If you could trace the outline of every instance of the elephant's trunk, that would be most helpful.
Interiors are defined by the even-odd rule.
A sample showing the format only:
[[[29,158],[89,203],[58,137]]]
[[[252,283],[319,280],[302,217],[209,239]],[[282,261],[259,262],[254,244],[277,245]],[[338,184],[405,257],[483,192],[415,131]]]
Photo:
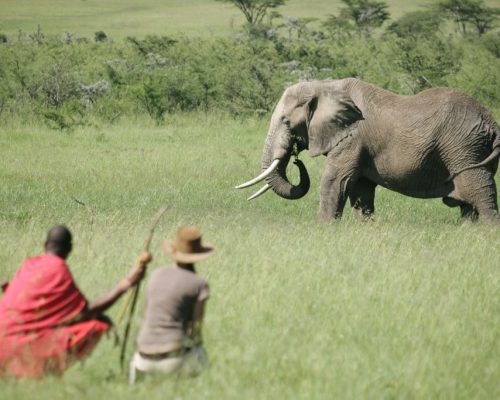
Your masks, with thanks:
[[[286,175],[286,169],[291,156],[289,153],[285,158],[280,160],[278,167],[273,174],[266,178],[267,183],[268,183],[273,191],[281,197],[286,199],[293,200],[302,198],[308,191],[310,187],[310,179],[305,165],[298,159],[294,162],[299,169],[300,177],[300,182],[296,186],[291,184]],[[262,166],[264,170],[266,165],[263,160]]]
[[[267,181],[266,185],[249,198],[248,200],[254,199],[271,189],[282,198],[294,200],[302,197],[308,192],[310,185],[310,181],[307,170],[302,162],[298,159],[293,162],[299,167],[300,177],[300,182],[296,186],[291,184],[286,175],[286,169],[293,152],[294,145],[297,144],[297,153],[307,147],[304,144],[298,145],[297,141],[291,134],[289,124],[284,116],[284,97],[278,104],[272,118],[263,153],[262,162],[262,173],[253,179],[235,187],[239,190],[253,185],[265,179]]]
[[[294,163],[298,166],[300,174],[300,182],[296,186],[291,184],[286,175],[286,169],[292,153],[294,142],[288,129],[283,122],[274,123],[276,118],[273,115],[273,120],[265,144],[262,161],[262,170],[267,170],[273,161],[278,159],[279,163],[274,172],[265,178],[271,189],[282,198],[293,200],[302,198],[308,192],[310,185],[310,180],[307,170],[302,162],[297,159]]]

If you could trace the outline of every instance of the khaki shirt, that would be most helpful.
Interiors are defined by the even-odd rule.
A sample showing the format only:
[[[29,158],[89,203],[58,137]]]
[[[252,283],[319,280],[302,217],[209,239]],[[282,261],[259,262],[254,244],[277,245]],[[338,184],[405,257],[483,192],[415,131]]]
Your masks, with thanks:
[[[188,323],[193,320],[194,307],[197,302],[207,299],[209,295],[209,289],[206,281],[194,273],[174,266],[169,267],[162,267],[154,270],[149,279],[146,296],[147,303],[145,317],[138,336],[137,342],[139,351],[148,354],[157,354],[172,351],[180,348],[188,337],[187,332]]]

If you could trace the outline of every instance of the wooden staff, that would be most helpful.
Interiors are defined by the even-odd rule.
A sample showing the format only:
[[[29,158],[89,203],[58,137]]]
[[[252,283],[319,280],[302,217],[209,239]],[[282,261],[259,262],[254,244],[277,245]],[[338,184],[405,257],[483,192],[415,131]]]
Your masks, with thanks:
[[[138,297],[140,285],[139,281],[133,288],[126,293],[125,301],[123,303],[118,318],[118,323],[121,322],[132,298],[132,303],[130,309],[127,322],[124,333],[120,356],[120,365],[123,371],[123,367],[127,343],[132,319],[135,309]],[[171,207],[167,205],[163,205],[155,215],[148,235],[143,246],[144,252],[148,252],[153,237],[154,231],[163,214]]]

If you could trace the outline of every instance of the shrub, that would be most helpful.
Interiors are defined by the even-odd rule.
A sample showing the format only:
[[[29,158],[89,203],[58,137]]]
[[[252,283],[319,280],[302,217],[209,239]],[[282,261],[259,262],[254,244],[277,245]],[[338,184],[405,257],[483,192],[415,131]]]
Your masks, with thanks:
[[[410,12],[404,15],[388,27],[388,31],[393,33],[402,38],[409,38],[407,37],[415,38],[419,36],[434,36],[440,27],[441,19],[441,15],[432,11],[416,11],[414,12]]]
[[[498,90],[500,86],[500,68],[498,68],[498,60],[492,53],[478,45],[476,41],[473,41],[463,44],[464,51],[461,60],[461,68],[455,73],[449,75],[446,80],[446,84],[453,87],[459,88],[472,96],[488,107],[493,108],[498,108],[500,101],[500,94]]]
[[[485,49],[486,49],[497,58],[500,58],[500,35],[499,31],[494,33],[490,33],[486,34],[481,37],[480,42]]]
[[[96,43],[105,42],[109,39],[104,31],[98,31],[94,33],[94,39]]]
[[[123,114],[146,114],[161,125],[167,113],[218,110],[237,116],[262,115],[271,112],[286,86],[301,80],[357,77],[399,93],[410,94],[431,86],[450,85],[474,94],[496,108],[496,78],[488,79],[488,74],[495,78],[499,69],[499,35],[494,32],[478,37],[456,38],[430,32],[438,21],[425,19],[425,13],[413,13],[396,21],[382,37],[320,32],[305,29],[289,36],[285,30],[274,24],[275,35],[258,38],[248,32],[241,32],[233,38],[213,38],[209,39],[160,36],[148,36],[143,39],[129,38],[123,43],[108,41],[97,43],[87,40],[78,40],[71,36],[47,37],[40,32],[32,37],[21,32],[18,38],[0,47],[0,113],[4,116],[11,114],[42,119],[58,129],[66,129],[75,124],[87,123],[96,117],[111,122]],[[478,76],[470,76],[475,68]]]
[[[440,39],[436,38],[422,38],[417,41],[410,39],[402,39],[394,40],[392,50],[393,50],[392,57],[395,61],[396,66],[407,76],[407,83],[415,93],[427,88],[435,86],[445,86],[449,75],[456,73],[460,68],[460,62],[462,55],[460,49],[452,43]]]
[[[165,94],[163,86],[162,77],[158,75],[150,75],[135,89],[135,93],[139,102],[144,108],[146,110],[150,117],[154,119],[158,125],[162,123],[164,119],[164,115],[168,109],[168,100]]]

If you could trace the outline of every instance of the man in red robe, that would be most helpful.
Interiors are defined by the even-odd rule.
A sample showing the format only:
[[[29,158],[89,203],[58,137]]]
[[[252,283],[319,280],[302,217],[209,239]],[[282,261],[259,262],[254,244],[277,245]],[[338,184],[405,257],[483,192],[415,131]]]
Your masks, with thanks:
[[[42,377],[47,374],[61,375],[73,362],[88,356],[101,337],[112,325],[111,320],[102,313],[111,306],[128,290],[143,278],[146,266],[151,260],[151,256],[148,252],[144,253],[125,279],[121,280],[114,289],[94,302],[88,302],[76,285],[65,261],[72,249],[72,237],[70,232],[64,225],[58,225],[49,230],[45,244],[45,253],[39,256],[28,258],[17,272],[11,282],[3,286],[4,294],[0,301],[0,377],[5,376],[18,378],[29,377]]]

